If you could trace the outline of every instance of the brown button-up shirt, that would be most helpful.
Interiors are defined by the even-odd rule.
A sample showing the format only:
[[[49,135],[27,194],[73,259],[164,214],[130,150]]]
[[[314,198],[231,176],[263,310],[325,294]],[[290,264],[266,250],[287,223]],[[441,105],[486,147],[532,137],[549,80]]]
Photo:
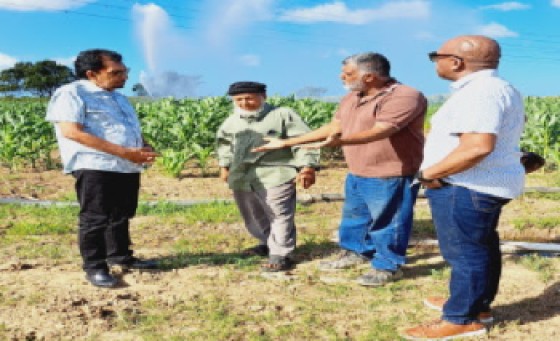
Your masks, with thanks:
[[[387,138],[364,144],[343,146],[343,150],[350,173],[358,176],[369,177],[384,177],[407,176],[415,174],[419,168],[422,160],[424,139],[423,128],[424,120],[427,108],[427,101],[422,93],[408,86],[398,83],[392,83],[375,95],[365,96],[358,92],[351,92],[342,99],[339,107],[334,117],[340,121],[343,136],[361,132],[372,128],[376,122],[382,122],[393,126],[399,130]]]

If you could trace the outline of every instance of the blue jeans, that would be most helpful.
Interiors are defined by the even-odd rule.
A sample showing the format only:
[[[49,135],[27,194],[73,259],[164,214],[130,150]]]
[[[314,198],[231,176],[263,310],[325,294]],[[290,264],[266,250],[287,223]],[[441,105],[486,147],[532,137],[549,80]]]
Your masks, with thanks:
[[[459,186],[450,185],[437,189],[426,190],[426,195],[429,202],[441,252],[444,259],[451,265],[451,277],[449,286],[450,296],[443,308],[443,319],[452,323],[461,324],[467,324],[476,320],[477,315],[481,312],[488,312],[491,304],[497,294],[501,272],[501,254],[498,234],[496,230],[502,207],[511,200],[482,193]]]
[[[405,256],[413,221],[413,209],[419,186],[410,186],[414,177],[368,178],[348,174],[345,183],[345,199],[339,231],[339,243],[341,248],[355,252],[371,259],[372,268],[382,270],[395,271],[406,262]]]

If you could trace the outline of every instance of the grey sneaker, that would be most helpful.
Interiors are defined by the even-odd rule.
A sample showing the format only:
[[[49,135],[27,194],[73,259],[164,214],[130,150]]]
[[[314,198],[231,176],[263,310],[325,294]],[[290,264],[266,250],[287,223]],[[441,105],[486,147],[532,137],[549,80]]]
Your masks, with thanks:
[[[357,279],[358,284],[365,286],[380,286],[385,284],[389,282],[397,280],[403,277],[403,273],[400,269],[394,272],[375,269],[373,269],[368,272]]]
[[[330,261],[321,261],[318,266],[319,270],[324,271],[330,271],[344,269],[352,267],[361,264],[363,264],[369,261],[367,258],[360,255],[354,252],[346,250],[342,250],[337,259]]]

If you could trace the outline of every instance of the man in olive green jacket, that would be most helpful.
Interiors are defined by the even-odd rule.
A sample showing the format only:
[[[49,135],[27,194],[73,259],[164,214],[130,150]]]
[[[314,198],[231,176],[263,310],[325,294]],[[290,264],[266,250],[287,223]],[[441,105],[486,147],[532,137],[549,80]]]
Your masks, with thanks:
[[[237,82],[230,86],[228,92],[233,101],[234,111],[223,123],[217,133],[217,149],[221,179],[227,182],[233,192],[235,200],[248,230],[260,243],[255,247],[245,250],[247,254],[263,256],[269,256],[269,261],[262,266],[262,271],[282,271],[290,269],[293,263],[290,257],[296,246],[296,230],[294,220],[296,201],[296,177],[304,188],[308,188],[315,183],[315,170],[319,164],[319,151],[302,149],[298,147],[267,152],[252,152],[253,149],[265,143],[263,138],[268,137],[284,138],[296,136],[309,132],[309,128],[294,110],[284,107],[275,107],[266,103],[266,85],[255,82]]]

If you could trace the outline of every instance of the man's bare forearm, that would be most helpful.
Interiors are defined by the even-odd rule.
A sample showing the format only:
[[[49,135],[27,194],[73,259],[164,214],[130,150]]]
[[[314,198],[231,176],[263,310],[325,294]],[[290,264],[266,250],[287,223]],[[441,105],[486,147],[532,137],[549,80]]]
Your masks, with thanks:
[[[60,122],[58,125],[63,136],[78,143],[93,149],[113,155],[117,156],[135,163],[151,163],[159,155],[148,148],[128,148],[115,144],[91,134],[83,131],[83,127],[79,124],[71,122]]]
[[[126,148],[119,145],[115,144],[83,131],[79,130],[63,130],[63,135],[67,138],[90,148],[123,158],[126,154]]]
[[[305,144],[325,140],[329,136],[336,133],[340,132],[340,126],[338,122],[332,121],[330,123],[310,132],[303,135],[291,138],[284,140],[285,147],[290,147],[302,144]]]
[[[439,179],[454,174],[462,172],[475,166],[485,158],[493,151],[496,141],[495,135],[491,134],[473,134],[463,134],[460,139],[460,145],[444,158],[444,159],[423,171],[423,177],[429,179]]]
[[[350,145],[363,144],[383,139],[389,137],[399,130],[391,125],[386,124],[382,124],[378,123],[371,129],[356,133],[346,136],[341,136],[340,141],[341,145]]]

